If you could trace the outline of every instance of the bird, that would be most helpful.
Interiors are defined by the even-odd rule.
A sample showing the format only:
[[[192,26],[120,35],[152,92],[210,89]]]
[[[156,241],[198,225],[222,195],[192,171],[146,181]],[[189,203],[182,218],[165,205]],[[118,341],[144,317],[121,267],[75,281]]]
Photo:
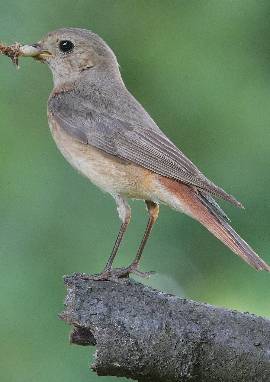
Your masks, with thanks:
[[[111,277],[127,277],[132,273],[144,276],[149,274],[138,270],[143,251],[152,229],[159,215],[159,205],[163,204],[179,212],[185,213],[200,223],[232,251],[257,270],[270,271],[270,267],[238,234],[231,226],[229,218],[215,199],[220,198],[238,207],[243,208],[242,204],[234,197],[208,179],[160,129],[143,107],[127,89],[122,79],[117,59],[113,51],[100,36],[89,30],[78,28],[62,28],[51,32],[35,44],[31,44],[31,56],[37,60],[47,64],[52,71],[54,87],[49,97],[47,110],[49,126],[55,143],[66,160],[77,170],[102,190],[108,193],[114,198],[121,223],[120,229],[110,255],[102,272],[96,277],[100,280],[105,280]],[[128,199],[138,199],[145,202],[149,217],[143,236],[135,257],[129,266],[121,268],[113,268],[113,263],[131,219],[131,210]]]

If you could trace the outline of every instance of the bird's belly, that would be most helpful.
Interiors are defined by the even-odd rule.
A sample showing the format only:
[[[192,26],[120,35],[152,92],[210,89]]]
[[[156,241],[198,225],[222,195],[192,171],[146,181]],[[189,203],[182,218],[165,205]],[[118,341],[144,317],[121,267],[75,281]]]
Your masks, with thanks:
[[[156,175],[152,172],[142,167],[114,156],[106,153],[90,145],[83,144],[71,137],[56,124],[51,124],[50,127],[52,134],[58,148],[67,161],[78,171],[89,179],[97,186],[103,190],[113,195],[118,194],[132,198],[155,200],[155,189]]]

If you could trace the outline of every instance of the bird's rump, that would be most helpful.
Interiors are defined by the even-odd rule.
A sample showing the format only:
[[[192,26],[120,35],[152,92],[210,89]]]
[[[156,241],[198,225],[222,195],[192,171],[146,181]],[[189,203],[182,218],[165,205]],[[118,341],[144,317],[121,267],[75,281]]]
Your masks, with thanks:
[[[205,177],[199,170],[166,136],[157,126],[137,101],[127,92],[129,96],[129,106],[133,106],[132,111],[128,116],[125,108],[125,113],[121,113],[121,104],[115,99],[116,107],[106,105],[104,98],[90,97],[80,97],[72,91],[53,94],[49,99],[48,110],[58,124],[69,134],[84,144],[90,144],[107,153],[137,164],[160,175],[174,179],[193,186],[205,192],[222,198],[241,208],[241,203]],[[110,110],[105,109],[110,106]]]

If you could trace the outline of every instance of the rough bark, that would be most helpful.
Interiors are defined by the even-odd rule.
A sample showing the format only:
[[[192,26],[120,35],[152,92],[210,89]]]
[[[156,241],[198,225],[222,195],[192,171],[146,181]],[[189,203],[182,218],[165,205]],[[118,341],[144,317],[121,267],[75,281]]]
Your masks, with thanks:
[[[124,376],[141,382],[150,381],[156,382],[195,381],[270,381],[270,321],[247,313],[232,311],[168,295],[131,280],[123,280],[118,282],[86,280],[79,274],[64,278],[68,291],[65,310],[60,317],[74,327],[71,336],[71,343],[96,346],[95,360],[91,368],[99,375]]]

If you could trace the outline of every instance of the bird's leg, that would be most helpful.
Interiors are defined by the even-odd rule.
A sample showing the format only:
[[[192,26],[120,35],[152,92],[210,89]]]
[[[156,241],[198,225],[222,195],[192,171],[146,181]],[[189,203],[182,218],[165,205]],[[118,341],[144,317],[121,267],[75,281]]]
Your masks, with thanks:
[[[111,270],[113,262],[117,254],[120,245],[131,219],[131,210],[126,200],[119,196],[118,195],[115,199],[117,204],[117,208],[119,216],[122,222],[117,238],[115,242],[110,256],[103,271],[103,273]]]
[[[122,224],[113,248],[112,252],[102,273],[98,275],[92,276],[85,275],[81,275],[83,278],[97,280],[106,280],[110,279],[116,280],[128,277],[132,273],[136,274],[142,277],[146,277],[150,276],[153,272],[140,272],[138,269],[141,256],[154,224],[158,218],[159,210],[159,205],[151,201],[146,201],[146,205],[148,210],[149,216],[148,222],[141,242],[136,255],[131,265],[125,268],[112,268],[112,265],[119,248],[121,242],[126,231],[131,218],[131,211],[129,206],[126,200],[119,196],[116,199],[119,216],[122,221]]]
[[[126,274],[128,273],[121,268],[117,269],[112,269],[112,265],[117,253],[123,238],[131,219],[131,210],[126,200],[119,195],[114,197],[117,205],[117,209],[119,217],[122,222],[120,229],[115,242],[110,256],[108,260],[102,273],[97,275],[93,276],[84,275],[83,277],[88,279],[90,278],[96,280],[107,280],[109,279],[123,277],[122,274]]]
[[[129,267],[127,269],[130,273],[134,273],[144,277],[144,276],[148,276],[153,272],[146,272],[146,273],[138,271],[139,264],[142,254],[143,251],[152,229],[158,217],[159,213],[159,205],[151,201],[146,201],[146,204],[149,215],[147,226],[144,233],[143,238],[141,242],[136,255],[133,261]]]

